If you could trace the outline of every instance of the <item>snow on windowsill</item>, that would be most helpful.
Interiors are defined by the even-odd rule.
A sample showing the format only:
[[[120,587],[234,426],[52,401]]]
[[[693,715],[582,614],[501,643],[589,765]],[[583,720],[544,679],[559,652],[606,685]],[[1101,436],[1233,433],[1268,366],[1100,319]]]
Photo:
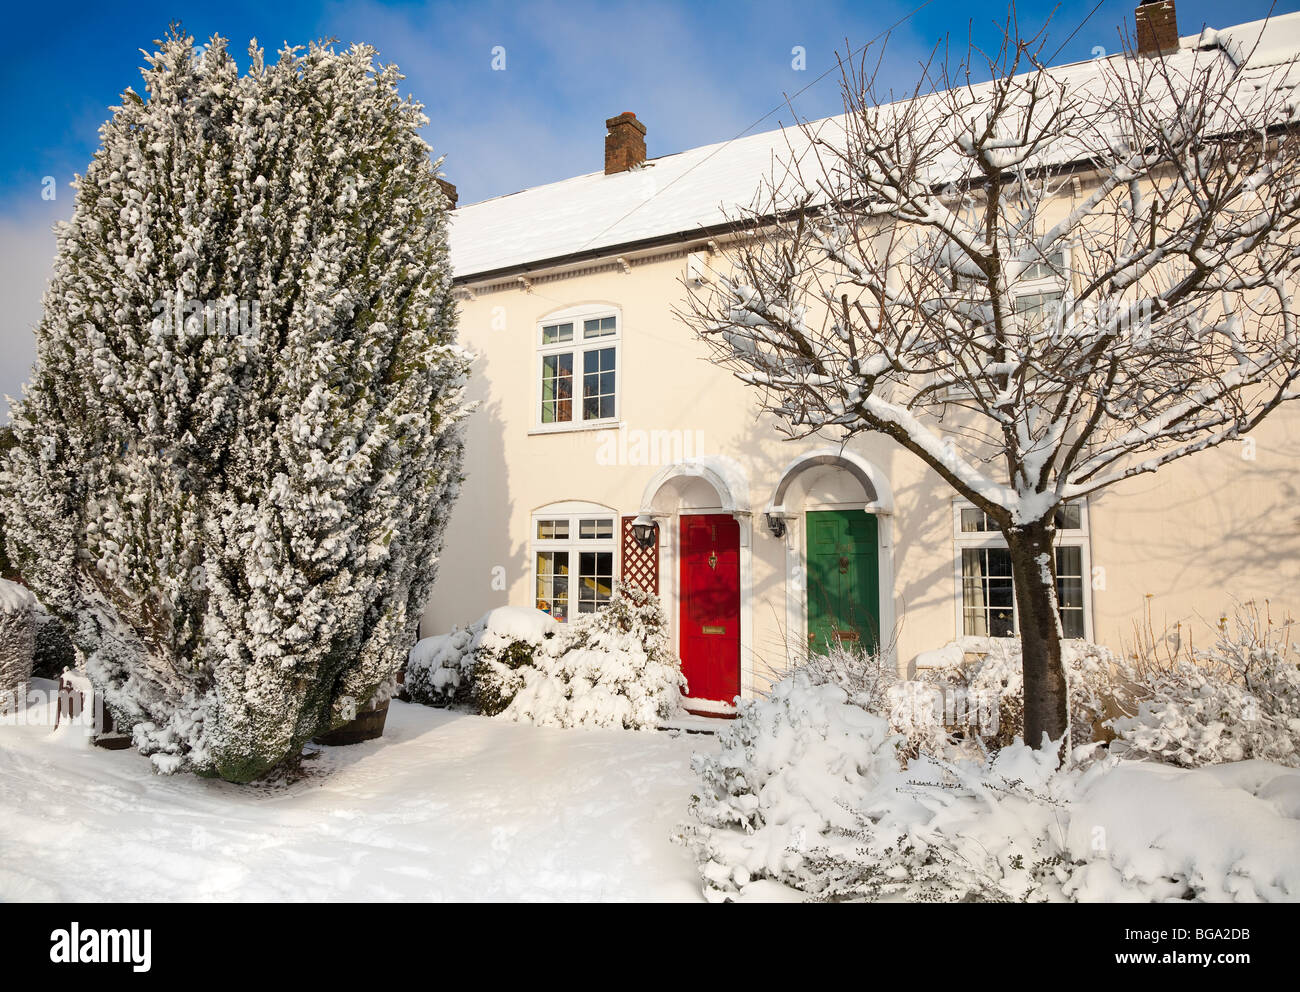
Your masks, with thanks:
[[[589,421],[571,425],[565,424],[557,426],[535,427],[528,431],[529,436],[578,433],[622,429],[627,423],[619,419],[610,419],[599,421]]]

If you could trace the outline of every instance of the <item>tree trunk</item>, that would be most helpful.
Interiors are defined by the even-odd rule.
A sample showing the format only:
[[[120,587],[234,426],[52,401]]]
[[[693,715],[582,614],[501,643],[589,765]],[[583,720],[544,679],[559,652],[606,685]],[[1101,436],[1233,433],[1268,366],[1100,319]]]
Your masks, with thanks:
[[[1068,690],[1061,658],[1061,630],[1059,621],[1054,546],[1055,528],[1049,521],[1040,521],[1007,531],[1006,536],[1011,554],[1023,663],[1024,699],[1024,741],[1036,750],[1043,746],[1044,734],[1053,742],[1062,742],[1068,731]]]

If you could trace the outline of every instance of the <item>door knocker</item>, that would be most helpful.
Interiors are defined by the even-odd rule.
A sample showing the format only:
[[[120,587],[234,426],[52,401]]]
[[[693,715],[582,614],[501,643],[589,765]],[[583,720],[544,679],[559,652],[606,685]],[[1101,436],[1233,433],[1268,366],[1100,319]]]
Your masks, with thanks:
[[[718,563],[718,557],[715,550],[710,552],[711,553],[708,559],[708,564],[711,569],[716,571],[717,561]]]
[[[845,556],[841,556],[838,561],[839,572],[842,576],[848,573],[850,563],[849,558]]]

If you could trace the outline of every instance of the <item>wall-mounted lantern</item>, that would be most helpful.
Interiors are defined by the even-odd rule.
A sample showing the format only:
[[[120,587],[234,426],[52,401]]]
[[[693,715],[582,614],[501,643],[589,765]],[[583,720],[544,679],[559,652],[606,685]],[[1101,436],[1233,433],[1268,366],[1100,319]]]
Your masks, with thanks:
[[[642,514],[635,518],[632,524],[632,531],[633,537],[639,547],[648,550],[656,545],[658,526],[653,519],[646,514]]]

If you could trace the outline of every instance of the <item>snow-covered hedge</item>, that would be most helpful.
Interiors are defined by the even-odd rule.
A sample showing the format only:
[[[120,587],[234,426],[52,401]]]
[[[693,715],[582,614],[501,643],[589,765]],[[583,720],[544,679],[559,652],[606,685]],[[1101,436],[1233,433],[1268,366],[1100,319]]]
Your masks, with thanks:
[[[945,761],[924,756],[906,761],[885,720],[857,705],[836,685],[817,685],[798,672],[775,686],[769,698],[742,702],[738,719],[722,731],[720,753],[696,755],[693,764],[701,783],[679,837],[697,856],[706,897],[714,901],[744,899],[751,883],[772,879],[816,899],[1058,901],[1195,899],[1296,900],[1300,894],[1300,774],[1262,761],[1200,772],[1099,757],[1096,745],[1075,749],[1065,768],[1052,750],[1033,751],[1016,740],[988,760]]]
[[[681,690],[685,685],[680,665],[667,637],[667,623],[657,596],[634,589],[620,587],[603,610],[571,619],[536,655],[532,664],[513,670],[523,682],[502,712],[506,718],[543,725],[567,727],[617,727],[646,730],[680,711]],[[476,684],[482,681],[479,666],[475,668]]]
[[[498,715],[507,708],[524,684],[524,673],[540,661],[559,624],[550,616],[540,611],[526,608],[506,607],[491,612],[479,622],[483,625],[473,644],[470,694],[479,712],[492,716]]]
[[[420,640],[412,651],[406,669],[405,688],[412,700],[432,705],[471,704],[479,713],[549,726],[651,727],[677,711],[683,682],[679,663],[666,637],[666,621],[656,596],[619,587],[607,608],[595,614],[579,614],[563,625],[538,610],[506,606],[489,612],[466,629]]]
[[[1128,754],[1188,767],[1257,758],[1292,766],[1300,766],[1300,653],[1290,639],[1290,627],[1262,623],[1256,614],[1238,612],[1231,623],[1225,619],[1220,625],[1216,642],[1210,649],[1193,651],[1193,663],[1176,657],[1165,664],[1146,664],[1129,672],[1138,699],[1134,714],[1111,721]]]
[[[962,694],[962,706],[945,699],[946,710],[956,716],[954,727],[970,737],[978,736],[988,747],[995,749],[1009,744],[1024,733],[1023,670],[1020,640],[1005,638],[963,638],[932,654],[956,661],[971,653],[979,656],[978,660],[929,669],[918,675],[918,680],[937,687],[945,694]],[[1072,747],[1111,737],[1105,721],[1121,712],[1128,697],[1128,685],[1117,657],[1107,648],[1087,642],[1070,640],[1062,641],[1062,659],[1068,680]]]
[[[33,676],[56,681],[65,669],[75,667],[77,663],[76,652],[67,626],[56,616],[41,609],[35,615]]]
[[[39,605],[34,595],[22,585],[0,578],[0,698],[28,685],[32,675],[36,615],[39,611]]]
[[[516,671],[522,666],[531,665],[545,642],[553,636],[559,624],[547,614],[530,608],[505,606],[489,611],[465,629],[421,639],[411,651],[406,668],[405,690],[413,701],[429,705],[472,704],[481,711],[493,716],[505,708],[523,683]]]
[[[474,627],[464,629],[456,628],[452,632],[420,639],[411,651],[406,665],[403,688],[407,698],[415,702],[437,706],[468,702],[472,662],[470,646],[474,636]]]
[[[774,878],[800,888],[811,888],[813,881],[807,858],[810,849],[835,830],[846,831],[856,827],[855,809],[878,783],[887,779],[899,766],[897,751],[900,740],[891,733],[886,720],[850,702],[845,689],[832,683],[815,684],[807,672],[798,671],[772,687],[769,699],[741,700],[737,718],[721,730],[719,754],[697,753],[691,763],[701,782],[700,791],[690,800],[689,811],[696,823],[685,825],[681,839],[695,851],[709,899],[723,899],[757,878]]]
[[[906,737],[903,749],[908,756],[927,755],[942,757],[952,753],[954,734],[961,734],[969,751],[977,742],[992,751],[1007,745],[1023,733],[1023,673],[1019,640],[964,637],[917,659],[926,663],[913,680],[900,679],[895,668],[879,655],[865,655],[837,646],[825,654],[809,655],[798,668],[812,684],[832,684],[844,689],[851,702],[887,719],[893,731]],[[1111,674],[1120,671],[1115,656],[1099,645],[1073,641],[1063,643],[1062,652],[1070,687],[1072,744],[1076,746],[1112,736],[1104,725],[1107,717],[1121,711],[1118,706],[1127,699],[1127,682]]]
[[[939,687],[919,681],[902,680],[892,662],[882,652],[866,653],[833,643],[825,653],[808,653],[795,669],[782,673],[787,677],[797,673],[813,686],[833,685],[843,690],[849,702],[887,720],[893,733],[901,736],[900,750],[907,755],[946,753],[953,742],[944,722],[945,704],[950,701]]]

